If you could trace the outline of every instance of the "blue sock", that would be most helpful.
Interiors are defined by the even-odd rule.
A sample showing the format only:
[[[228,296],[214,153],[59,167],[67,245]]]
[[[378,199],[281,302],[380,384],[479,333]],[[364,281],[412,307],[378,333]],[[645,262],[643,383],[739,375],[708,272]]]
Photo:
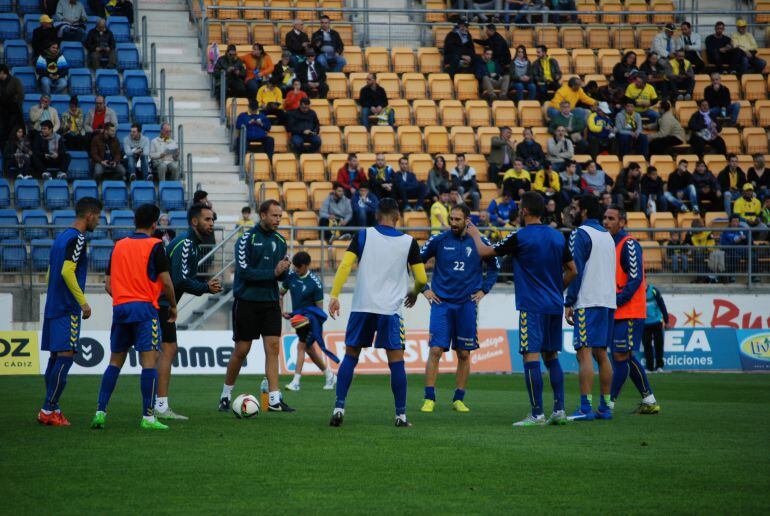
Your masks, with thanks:
[[[542,404],[542,395],[543,387],[542,376],[540,370],[540,362],[539,361],[525,362],[524,365],[524,377],[530,400],[532,415],[537,416],[543,414]]]
[[[155,396],[157,388],[158,374],[156,368],[143,368],[141,374],[141,378],[140,382],[143,406],[143,416],[153,416]]]
[[[592,404],[591,395],[581,395],[580,398],[580,408],[582,412],[586,413],[591,411],[592,409]]]
[[[45,382],[46,390],[48,389],[50,381],[51,373],[56,362],[56,356],[52,353],[49,357],[45,373]]]
[[[627,360],[617,361],[612,359],[613,373],[611,387],[611,399],[616,400],[619,396],[621,390],[629,374],[629,361]]]
[[[335,408],[344,408],[346,399],[353,377],[354,370],[358,362],[358,358],[353,357],[349,355],[345,355],[339,368],[337,374],[336,397]]]
[[[434,386],[428,387],[427,385],[425,388],[425,392],[424,399],[435,401],[435,388]]]
[[[457,388],[459,389],[456,389],[454,394],[453,401],[462,401],[464,400],[465,390],[461,389]]]
[[[405,364],[403,360],[389,363],[391,374],[391,388],[394,396],[396,416],[405,414],[406,410],[407,386],[407,378],[405,370]]]
[[[554,399],[554,411],[564,410],[564,375],[558,358],[555,358],[546,362],[547,369],[548,367],[551,386],[553,391]]]
[[[59,399],[67,383],[67,376],[73,362],[73,356],[58,356],[51,370],[48,385],[45,403],[43,409],[49,411],[53,411],[57,409]]]
[[[102,380],[98,398],[98,405],[97,410],[99,411],[106,412],[106,408],[117,382],[121,369],[113,365],[109,365],[105,371]]]
[[[630,361],[630,377],[643,398],[653,394],[652,389],[650,385],[645,371],[638,359],[632,354]]]

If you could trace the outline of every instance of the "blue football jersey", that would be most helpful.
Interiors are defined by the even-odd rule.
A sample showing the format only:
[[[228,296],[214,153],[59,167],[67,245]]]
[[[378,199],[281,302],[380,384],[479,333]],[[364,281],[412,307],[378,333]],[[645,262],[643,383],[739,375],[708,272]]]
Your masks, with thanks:
[[[323,289],[321,281],[314,273],[310,272],[304,276],[299,276],[292,270],[286,277],[281,286],[282,291],[290,293],[292,301],[292,310],[295,311],[311,306],[315,306],[317,302],[323,301],[324,297]]]
[[[47,295],[44,316],[46,318],[56,318],[71,314],[81,314],[81,308],[65,283],[61,273],[65,261],[71,261],[76,264],[75,275],[79,286],[84,292],[86,281],[88,264],[85,235],[74,228],[66,228],[55,240],[50,253]]]

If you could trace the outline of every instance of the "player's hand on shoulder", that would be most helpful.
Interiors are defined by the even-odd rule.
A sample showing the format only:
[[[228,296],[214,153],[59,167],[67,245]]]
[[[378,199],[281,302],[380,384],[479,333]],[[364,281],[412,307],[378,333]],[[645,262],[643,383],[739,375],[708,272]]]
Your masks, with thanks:
[[[443,301],[431,290],[426,290],[423,294],[429,302],[431,304],[439,304]]]
[[[218,278],[212,278],[212,279],[208,281],[209,292],[213,294],[220,293],[223,289],[221,282]]]
[[[81,305],[82,313],[82,318],[85,319],[91,318],[90,317],[92,313],[92,310],[89,304],[85,303],[86,304]]]
[[[168,312],[169,316],[167,320],[168,323],[173,323],[176,321],[177,317],[177,307],[175,306],[171,306],[168,308]]]
[[[483,291],[482,289],[471,295],[471,299],[478,304],[485,296],[486,295]]]

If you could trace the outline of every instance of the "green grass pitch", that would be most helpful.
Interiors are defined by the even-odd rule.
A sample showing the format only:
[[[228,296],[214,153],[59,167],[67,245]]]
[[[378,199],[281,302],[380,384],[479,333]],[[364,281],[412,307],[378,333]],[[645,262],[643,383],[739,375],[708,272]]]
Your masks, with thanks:
[[[344,427],[337,429],[328,426],[334,393],[321,390],[321,377],[306,377],[300,393],[284,393],[288,402],[299,410],[293,414],[263,414],[246,421],[216,411],[222,377],[176,377],[172,379],[172,407],[191,418],[189,422],[171,422],[171,432],[149,433],[139,429],[140,398],[138,375],[119,378],[104,432],[89,431],[100,378],[71,376],[61,402],[72,428],[40,427],[34,419],[44,393],[42,377],[0,377],[3,402],[0,412],[0,497],[4,514],[225,514],[352,513],[468,514],[511,513],[654,514],[767,514],[770,476],[770,376],[735,374],[671,374],[650,377],[663,409],[659,416],[630,416],[638,396],[629,380],[612,421],[572,423],[564,427],[512,428],[510,424],[528,413],[527,395],[520,375],[471,376],[466,400],[473,412],[461,415],[450,410],[453,376],[439,377],[437,413],[421,414],[422,377],[409,377],[410,429],[393,428],[392,399],[387,376],[357,376],[351,389]],[[234,393],[258,391],[259,377],[241,377]],[[567,409],[573,409],[577,400],[575,375],[567,375]],[[549,385],[545,379],[546,410],[551,408]]]

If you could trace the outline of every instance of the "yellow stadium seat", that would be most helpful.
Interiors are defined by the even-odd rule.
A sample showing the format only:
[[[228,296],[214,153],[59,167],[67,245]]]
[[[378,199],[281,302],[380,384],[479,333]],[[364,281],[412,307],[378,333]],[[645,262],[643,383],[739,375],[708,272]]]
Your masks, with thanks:
[[[588,14],[591,13],[595,13],[597,10],[597,6],[595,2],[591,0],[579,0],[576,6],[578,14],[578,19],[581,23],[585,24],[589,24],[598,23],[598,16],[595,14]]]
[[[271,23],[271,25],[277,26],[278,38],[278,42],[281,44],[285,44],[287,34],[293,30],[293,22],[280,22],[275,24]],[[307,26],[305,26],[305,31],[307,34]],[[309,32],[307,36],[310,36]]]
[[[275,180],[280,183],[286,181],[297,181],[299,178],[296,156],[292,153],[277,153],[273,155],[272,163]]]
[[[770,73],[770,48],[758,48],[756,56],[768,63],[765,67],[762,73],[766,74]],[[770,28],[766,28],[765,38],[766,44],[770,41],[770,37],[768,37],[768,31]],[[770,91],[770,82],[768,86],[768,91]]]
[[[289,20],[293,18],[292,11],[270,11],[269,16],[271,20]],[[282,8],[284,7],[289,8],[293,7],[292,4],[292,0],[268,0],[266,5],[272,8]]]
[[[644,240],[646,241],[640,241],[643,253],[643,259],[645,270],[650,271],[660,271],[663,267],[663,251],[658,242]]]
[[[491,110],[488,103],[482,100],[468,100],[465,104],[465,110],[467,121],[469,126],[474,127],[489,126],[491,118]]]
[[[686,128],[692,115],[699,110],[696,101],[677,101],[675,107],[675,113],[677,118],[682,126]]]
[[[668,155],[654,155],[650,157],[650,166],[654,167],[658,170],[658,174],[663,181],[667,181],[669,176],[677,167],[677,166],[672,156]]]
[[[754,105],[754,114],[757,120],[758,125],[765,128],[770,127],[770,100],[757,100]]]
[[[724,155],[704,155],[703,160],[709,170],[713,172],[716,176],[723,168],[727,166],[728,162]]]
[[[551,136],[548,131],[548,127],[532,127],[533,136],[535,141],[540,144],[544,151],[547,149],[547,143]]]
[[[722,74],[722,82],[730,91],[733,95],[733,101],[738,100],[740,95],[742,91],[741,84],[736,75],[728,74]]]
[[[461,126],[465,124],[465,112],[463,104],[458,100],[441,100],[439,103],[439,109],[442,125],[448,128],[454,126]]]
[[[350,153],[354,153],[369,152],[369,135],[366,127],[352,125],[344,128],[344,136],[346,151]]]
[[[275,25],[270,22],[259,22],[251,24],[252,41],[256,43],[260,43],[264,45],[271,45],[275,43],[276,34],[275,33]]]
[[[618,157],[613,155],[598,155],[596,158],[596,162],[597,166],[601,169],[614,180],[618,175],[622,167],[622,165]]]
[[[332,182],[326,181],[318,181],[310,184],[309,193],[312,205],[312,209],[316,211],[320,210],[321,205],[332,191]]]
[[[271,181],[265,181],[263,182],[255,182],[254,191],[255,198],[261,202],[265,200],[272,199],[280,202],[281,195],[281,191],[278,183]]]
[[[638,24],[645,24],[649,22],[649,15],[640,12],[649,10],[645,0],[640,0],[635,2],[632,0],[626,0],[625,9],[630,12],[627,15],[627,23],[635,25]],[[631,13],[638,13],[636,14],[629,14]]]
[[[675,22],[673,13],[674,9],[674,3],[670,0],[651,0],[650,10],[655,11],[657,14],[652,15],[652,23],[655,24],[662,25],[667,23],[671,23]]]
[[[572,52],[572,63],[574,72],[579,75],[594,74],[596,73],[596,58],[592,49],[574,49]]]
[[[750,127],[755,125],[754,122],[752,104],[749,100],[738,100],[737,102],[740,106],[740,110],[738,118],[738,124],[745,127]]]
[[[500,191],[498,187],[493,183],[483,182],[479,182],[478,185],[481,196],[480,205],[480,209],[486,210],[493,199],[494,201],[500,195]]]
[[[326,155],[327,163],[327,169],[329,173],[329,177],[331,181],[336,181],[337,176],[338,172],[347,161],[348,157],[348,154],[334,153]]]
[[[406,154],[423,152],[423,141],[422,134],[419,127],[415,126],[399,126],[397,129],[398,142],[400,151]]]
[[[526,47],[533,47],[535,44],[535,33],[534,29],[530,28],[515,28],[511,30],[511,46],[514,48],[520,45],[524,45]]]
[[[416,176],[419,181],[426,181],[430,170],[433,166],[433,159],[430,154],[425,154],[420,151],[408,155],[409,168]]]
[[[208,42],[209,44],[215,42],[219,44],[223,43],[224,41],[222,24],[218,23],[210,23],[208,26],[208,35],[209,33]]]
[[[720,135],[725,142],[726,148],[728,153],[734,153],[739,154],[742,152],[741,135],[737,128],[731,127],[726,127],[721,129]]]
[[[283,184],[284,205],[286,210],[292,211],[299,210],[308,210],[308,192],[306,184],[304,182],[294,181],[290,181]]]
[[[284,153],[289,151],[288,147],[289,143],[289,139],[288,134],[285,128],[281,126],[272,125],[269,135],[274,139],[275,152]]]
[[[264,10],[265,4],[263,0],[243,0],[242,5],[251,9],[242,11],[242,18],[249,20],[261,20],[265,19],[266,11]]]
[[[298,19],[308,21],[316,19],[318,15],[314,10],[317,6],[316,0],[294,0],[294,7],[300,9],[304,9],[299,11],[295,11],[295,18]]]
[[[343,55],[346,61],[346,65],[343,70],[343,72],[350,73],[359,73],[364,71],[364,58],[360,47],[356,46],[346,46],[344,49]]]
[[[264,47],[265,52],[271,59],[275,63],[280,62],[282,57],[282,50],[280,45],[265,44]]]
[[[425,12],[425,22],[430,23],[439,23],[446,22],[446,17],[445,13],[441,12]],[[427,0],[425,3],[425,9],[428,11],[441,11],[446,9],[447,7],[444,1]]]
[[[636,37],[636,33],[633,27],[629,26],[622,26],[613,28],[612,35],[615,49],[620,49],[633,48],[637,46]]]
[[[331,107],[327,99],[310,99],[310,106],[312,110],[316,112],[321,126],[327,125],[331,125],[332,115]]]
[[[637,29],[637,38],[639,47],[643,49],[647,49],[651,48],[654,39],[661,30],[657,27],[644,27]]]
[[[459,74],[459,73],[454,76],[454,87],[457,100],[461,100],[478,99],[478,82],[474,75],[470,74]]]
[[[451,137],[453,151],[458,154],[461,153],[476,153],[476,137],[473,128],[465,126],[455,126],[450,129],[450,139]]]
[[[621,57],[620,51],[615,48],[609,48],[607,49],[599,49],[598,54],[599,72],[605,75],[611,75],[614,67],[620,61]]]
[[[372,150],[376,153],[380,153],[395,152],[396,148],[396,142],[395,133],[392,127],[388,126],[372,126],[371,128]]]
[[[568,49],[581,48],[585,45],[585,40],[583,28],[579,26],[566,26],[561,28],[560,33],[562,46]]]
[[[339,34],[344,46],[353,46],[353,26],[348,23],[334,23],[333,27]]]
[[[228,23],[226,25],[227,43],[237,45],[249,43],[249,26],[245,23]]]
[[[334,153],[343,151],[342,138],[342,134],[338,126],[321,126],[319,134],[321,141],[321,146],[320,151],[323,153]]]
[[[477,129],[477,133],[479,148],[479,152],[487,156],[491,151],[491,139],[496,136],[500,136],[500,130],[496,127],[481,127]]]
[[[476,153],[467,153],[466,156],[466,161],[469,165],[469,166],[473,167],[477,174],[477,181],[480,181],[486,179],[488,175],[488,163],[485,155],[480,154]]]
[[[542,126],[543,124],[542,108],[539,101],[521,100],[518,105],[519,118],[522,127]]]
[[[494,121],[494,125],[498,127],[511,126],[515,126],[517,123],[517,112],[516,107],[513,101],[504,101],[498,100],[492,102],[492,110]]]
[[[388,98],[401,98],[401,87],[398,75],[394,73],[386,72],[386,73],[377,73],[377,82],[386,92]]]
[[[220,0],[216,3],[219,8],[214,11],[216,19],[223,20],[232,20],[241,18],[239,10],[235,9],[225,9],[225,7],[239,7],[239,0]]]
[[[249,165],[251,173],[255,181],[268,181],[272,180],[272,167],[270,161],[265,153],[250,153],[250,163]]]
[[[632,230],[637,229],[649,229],[649,223],[646,218],[642,217],[643,218],[629,218],[627,221],[627,229],[629,230],[629,234],[634,238],[640,241],[647,240],[651,237],[649,232],[635,231]]]
[[[367,78],[369,74],[366,72],[357,72],[348,74],[348,79],[351,95],[353,99],[358,100],[360,96],[360,92],[363,87],[365,87]]]
[[[623,14],[607,14],[610,13],[616,13],[624,10],[623,6],[619,0],[602,0],[600,2],[602,14],[602,21],[604,24],[611,25],[623,23]]]
[[[358,105],[353,99],[345,98],[338,98],[333,101],[333,109],[335,121],[338,126],[356,125],[360,123],[360,117]]]
[[[316,227],[319,225],[317,213],[310,211],[297,211],[293,213],[293,225],[296,227]],[[313,240],[318,240],[318,230],[306,229],[295,230],[294,234],[296,240],[300,241]]]
[[[701,221],[700,215],[692,212],[680,212],[677,216],[677,222],[676,227],[683,228],[688,228],[692,227],[692,223],[696,220]]]
[[[384,47],[368,47],[364,50],[367,66],[367,70],[372,73],[383,72],[390,72],[390,62],[388,50]]]
[[[411,112],[411,108],[407,99],[390,99],[388,106],[394,110],[395,122],[396,126],[409,125],[412,123]]]
[[[349,246],[349,242],[336,240],[329,246],[330,259],[332,260],[334,267],[338,267],[342,262],[345,254]],[[357,267],[357,263],[358,262],[354,261],[352,267],[354,270]]]
[[[760,153],[764,154],[768,153],[768,139],[765,130],[761,128],[751,127],[743,128],[742,136],[744,145],[747,153],[752,154]]]
[[[425,228],[430,226],[426,213],[421,210],[420,211],[404,212],[404,226],[407,228]],[[414,239],[425,239],[429,238],[429,232],[426,230],[409,230],[408,232]]]
[[[743,92],[743,98],[750,101],[758,100],[767,98],[766,86],[764,78],[761,74],[746,74],[741,77],[741,88]]]
[[[440,73],[443,69],[443,63],[441,55],[438,48],[434,47],[422,47],[417,50],[417,58],[419,65],[420,73]]]
[[[770,1],[764,0],[755,0],[754,5],[754,11],[770,11]],[[755,23],[760,24],[770,24],[770,14],[766,13],[758,13],[754,15],[754,19]]]
[[[327,255],[327,245],[324,241],[316,239],[311,240],[305,240],[302,244],[297,247],[298,250],[306,252],[310,257],[311,262],[310,265],[310,269],[316,271],[322,270],[324,266],[328,266]]]
[[[449,136],[445,127],[441,126],[429,126],[424,129],[424,138],[427,152],[431,154],[440,153],[449,153]]]
[[[611,37],[610,30],[607,26],[601,25],[594,25],[586,28],[586,32],[587,46],[592,49],[611,48]]]
[[[704,98],[704,90],[711,82],[710,76],[707,74],[696,74],[694,78],[695,79],[695,83],[693,95],[693,99],[698,102]],[[740,94],[739,90],[730,89],[731,97],[736,98]],[[723,74],[723,84],[725,77]]]
[[[677,224],[672,213],[670,212],[657,212],[650,214],[650,224],[652,228],[661,228],[665,229],[676,228]],[[661,242],[667,241],[671,239],[671,233],[667,231],[657,231],[652,234],[652,238],[656,241]]]
[[[433,41],[436,47],[440,49],[443,49],[446,36],[455,28],[452,24],[434,24],[432,28]]]
[[[302,153],[299,158],[299,163],[302,179],[307,182],[316,181],[326,181],[327,178],[325,165],[323,155],[319,153]]]
[[[408,100],[426,99],[427,84],[423,74],[411,72],[402,74],[402,80],[404,92],[404,98]]]
[[[391,51],[391,60],[393,71],[396,73],[401,73],[414,72],[417,70],[414,50],[408,47],[394,47]]]
[[[584,83],[588,83],[592,81],[596,82],[598,87],[602,87],[608,85],[608,80],[606,76],[602,74],[586,74],[584,77]]]
[[[292,224],[292,220],[291,215],[288,211],[284,210],[281,216],[280,227],[285,228],[289,228]],[[291,240],[291,233],[289,229],[279,229],[278,232],[291,245],[297,243]]]
[[[327,97],[329,99],[345,99],[349,98],[348,93],[348,83],[346,75],[340,72],[327,72],[327,83],[329,90]]]
[[[707,212],[704,216],[705,220],[704,221],[707,228],[722,226],[719,222],[720,218],[723,221],[725,226],[727,221],[728,216],[726,212]]]
[[[438,108],[433,100],[415,100],[413,104],[414,117],[415,119],[415,124],[420,127],[424,127],[430,125],[438,125]]]
[[[557,26],[553,25],[539,24],[535,30],[536,41],[538,45],[544,45],[549,48],[558,47],[559,45],[559,30]]]
[[[561,70],[565,75],[571,70],[571,66],[569,53],[566,48],[549,48],[548,53],[549,56],[557,61]],[[533,53],[532,55],[537,55]]]
[[[744,171],[748,171],[749,167],[753,167],[753,156],[748,154],[741,154],[737,156],[739,164],[738,166]]]
[[[342,9],[345,5],[344,0],[318,0],[319,7],[322,7],[326,9]],[[343,12],[338,10],[338,11],[325,10],[324,13],[333,21],[339,21],[343,19]]]
[[[628,167],[630,163],[634,162],[639,164],[644,171],[648,167],[648,163],[644,155],[624,155],[622,159],[622,167]]]
[[[454,99],[454,92],[452,80],[448,74],[442,73],[432,73],[428,75],[428,85],[430,93],[430,97],[434,100],[450,99]]]

